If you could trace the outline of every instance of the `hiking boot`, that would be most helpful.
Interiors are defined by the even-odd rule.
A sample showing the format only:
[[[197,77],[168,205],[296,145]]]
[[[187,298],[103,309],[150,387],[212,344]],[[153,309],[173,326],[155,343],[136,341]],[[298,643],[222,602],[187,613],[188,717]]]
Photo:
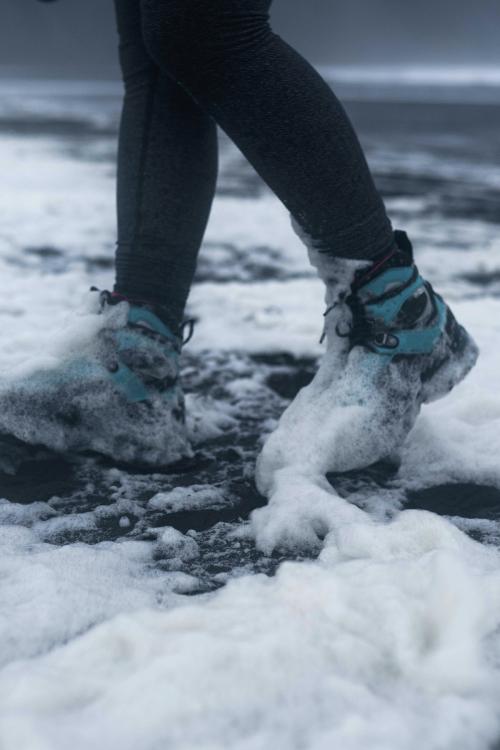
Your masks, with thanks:
[[[182,342],[180,336],[172,331],[158,316],[152,308],[128,302],[125,298],[108,292],[94,293],[94,312],[84,320],[89,330],[83,333],[77,344],[68,341],[65,350],[52,367],[39,368],[0,391],[0,431],[32,445],[41,445],[58,452],[96,452],[120,462],[158,467],[166,466],[192,454],[186,432],[184,398],[179,380],[179,360]]]
[[[284,413],[277,428],[267,440],[257,464],[257,481],[262,492],[268,492],[275,470],[291,465],[321,474],[362,468],[381,460],[396,461],[401,447],[414,424],[422,404],[444,396],[467,375],[477,360],[478,348],[464,328],[458,324],[446,303],[420,275],[414,263],[412,246],[405,233],[398,230],[395,234],[397,249],[377,264],[332,258],[314,249],[309,250],[311,261],[326,284],[325,336],[327,340],[327,351],[311,384],[302,390]]]

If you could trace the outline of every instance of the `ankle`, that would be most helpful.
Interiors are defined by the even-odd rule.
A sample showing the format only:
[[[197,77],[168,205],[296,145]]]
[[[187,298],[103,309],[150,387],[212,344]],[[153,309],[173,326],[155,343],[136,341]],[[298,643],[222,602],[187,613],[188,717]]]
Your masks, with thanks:
[[[395,230],[394,235],[394,241],[390,248],[371,259],[371,266],[367,269],[361,271],[356,274],[355,282],[356,286],[360,286],[366,283],[381,273],[391,268],[398,267],[407,267],[413,265],[413,249],[410,240],[404,231],[399,230]]]
[[[126,294],[118,290],[115,285],[115,289],[110,294],[111,300],[111,304],[118,304],[123,301],[128,302],[131,306],[143,307],[154,313],[165,326],[176,336],[180,336],[182,327],[182,320],[170,310],[167,306],[157,302],[148,300],[143,298],[139,295],[131,294]]]

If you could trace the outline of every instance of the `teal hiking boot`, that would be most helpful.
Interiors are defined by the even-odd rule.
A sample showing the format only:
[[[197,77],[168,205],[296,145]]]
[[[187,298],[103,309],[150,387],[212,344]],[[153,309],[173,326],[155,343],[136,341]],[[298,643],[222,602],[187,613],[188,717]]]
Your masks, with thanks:
[[[40,445],[59,452],[96,452],[120,462],[161,468],[192,455],[186,432],[184,398],[179,379],[179,363],[182,341],[149,307],[130,303],[120,295],[93,290],[95,313],[85,317],[89,335],[83,334],[76,348],[70,343],[53,367],[38,369],[0,390],[0,433],[7,434],[32,445]]]
[[[273,473],[292,464],[309,472],[346,471],[365,467],[380,460],[396,461],[401,448],[417,417],[422,404],[444,396],[467,375],[477,360],[479,349],[443,300],[421,276],[413,260],[413,249],[405,233],[397,231],[395,235],[397,250],[379,263],[368,263],[331,258],[313,249],[309,251],[311,261],[325,282],[327,291],[324,336],[327,340],[327,351],[311,384],[302,390],[284,413],[275,432],[270,436],[258,460],[257,479],[261,492],[269,491]]]

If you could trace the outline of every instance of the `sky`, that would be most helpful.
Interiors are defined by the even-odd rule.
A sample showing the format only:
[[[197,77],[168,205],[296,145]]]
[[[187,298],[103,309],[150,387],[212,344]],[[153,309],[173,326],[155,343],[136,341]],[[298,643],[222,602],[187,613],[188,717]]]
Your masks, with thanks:
[[[410,3],[399,0],[280,0],[274,0],[272,16],[275,29],[314,63],[335,65],[372,64],[500,64],[500,3],[496,0],[422,0]],[[60,0],[56,3],[45,5],[32,0],[0,0],[0,66],[52,75],[116,75],[116,43],[113,25],[113,0]]]

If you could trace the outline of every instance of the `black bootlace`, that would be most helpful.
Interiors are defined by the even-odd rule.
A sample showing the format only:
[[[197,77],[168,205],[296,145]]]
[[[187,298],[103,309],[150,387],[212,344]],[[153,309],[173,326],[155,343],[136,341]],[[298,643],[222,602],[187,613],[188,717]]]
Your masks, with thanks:
[[[365,307],[361,302],[356,294],[354,293],[345,298],[344,302],[349,308],[351,312],[351,320],[346,330],[342,331],[338,323],[334,330],[339,338],[349,339],[349,351],[358,346],[364,346],[374,351],[374,345],[392,348],[398,344],[397,340],[390,329],[371,319],[367,316]],[[339,305],[338,301],[326,309],[324,315],[325,317],[334,309]],[[320,342],[323,342],[327,332],[324,332]]]
[[[344,300],[350,309],[352,318],[348,330],[343,333],[337,324],[336,328],[336,332],[339,337],[349,339],[350,350],[356,346],[370,346],[376,337],[383,333],[379,326],[375,326],[375,323],[367,317],[365,308],[358,298],[356,294],[352,294]]]
[[[193,319],[187,319],[180,324],[179,330],[179,334],[181,338],[181,342],[182,346],[186,345],[192,338],[193,336],[196,323],[196,319],[192,318]],[[186,327],[188,330],[186,337],[184,334]]]

